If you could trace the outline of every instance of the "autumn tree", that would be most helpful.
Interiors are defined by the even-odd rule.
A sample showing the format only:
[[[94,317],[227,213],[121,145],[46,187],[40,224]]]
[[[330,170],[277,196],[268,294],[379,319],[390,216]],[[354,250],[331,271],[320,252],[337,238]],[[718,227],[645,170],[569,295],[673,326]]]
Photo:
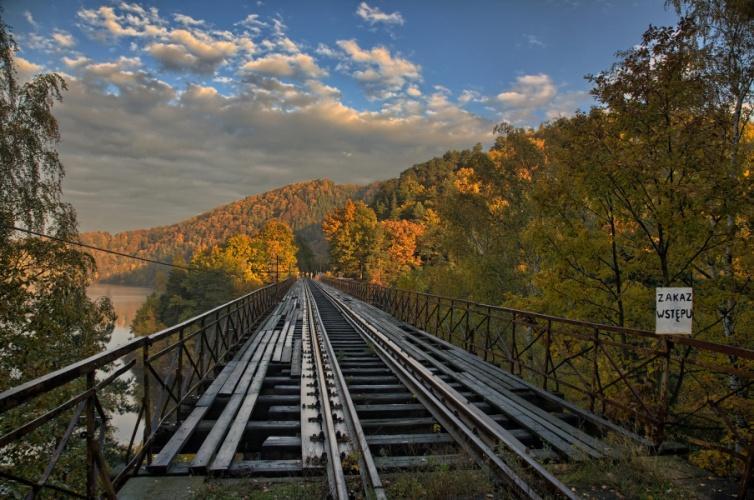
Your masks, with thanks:
[[[424,231],[424,226],[419,223],[407,220],[382,220],[377,229],[377,240],[374,251],[368,262],[369,275],[371,281],[379,284],[392,285],[404,274],[420,266],[421,262],[417,247],[418,241]]]
[[[721,138],[720,148],[723,158],[719,165],[720,177],[717,186],[721,194],[721,211],[727,235],[724,251],[715,258],[708,258],[705,274],[716,281],[719,299],[719,314],[722,319],[723,335],[730,342],[736,333],[737,316],[750,302],[752,273],[748,257],[752,252],[748,235],[752,214],[751,179],[749,175],[751,158],[747,150],[751,142],[746,136],[754,109],[754,4],[744,0],[672,0],[668,2],[698,28],[700,36],[695,40],[704,54],[704,77],[715,89],[709,97],[717,112],[717,132]]]
[[[298,250],[292,231],[288,225],[278,220],[269,220],[260,231],[252,236],[244,234],[233,235],[221,245],[216,245],[196,254],[189,263],[190,270],[175,269],[170,272],[163,290],[158,290],[145,303],[136,314],[132,327],[135,334],[142,335],[153,333],[158,328],[172,325],[236,298],[278,278],[283,279],[297,274],[296,254]]]
[[[330,246],[331,265],[333,270],[346,276],[362,279],[367,278],[367,265],[370,257],[374,254],[379,237],[379,228],[375,212],[362,201],[355,202],[348,200],[343,208],[332,211],[323,219],[322,228]]]
[[[287,224],[281,221],[273,219],[267,222],[254,240],[260,245],[262,256],[265,263],[265,267],[269,276],[275,279],[283,279],[297,274],[297,259],[296,255],[298,250],[292,230]]]

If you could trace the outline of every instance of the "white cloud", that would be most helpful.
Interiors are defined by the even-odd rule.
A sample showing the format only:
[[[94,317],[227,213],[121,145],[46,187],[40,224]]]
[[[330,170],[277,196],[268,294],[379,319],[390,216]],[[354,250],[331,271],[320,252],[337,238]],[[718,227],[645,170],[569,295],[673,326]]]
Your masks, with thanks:
[[[76,68],[81,67],[85,65],[90,62],[90,59],[82,55],[73,58],[65,57],[63,59],[64,64],[70,68]]]
[[[494,100],[487,100],[482,97],[482,102],[488,102],[494,105],[502,114],[503,120],[519,125],[530,125],[543,119],[552,119],[573,114],[580,107],[588,106],[591,100],[588,93],[584,91],[579,91],[560,93],[558,88],[549,75],[542,73],[536,74],[519,76],[512,88],[498,94]]]
[[[415,97],[421,96],[422,92],[416,87],[412,86],[407,89],[406,93],[410,96]]]
[[[229,58],[235,55],[238,49],[238,44],[232,41],[215,39],[203,32],[193,32],[183,29],[177,29],[171,31],[167,37],[168,43],[156,42],[147,46],[146,51],[162,64],[164,68],[176,71],[194,71],[200,73],[211,73]]]
[[[458,102],[464,105],[470,102],[480,102],[483,100],[479,92],[472,90],[464,89],[458,98]]]
[[[38,24],[34,19],[30,11],[27,10],[23,12],[23,15],[27,22],[34,28],[38,28]]]
[[[83,230],[96,229],[116,230],[162,224],[184,218],[226,202],[292,182],[326,176],[338,182],[364,182],[395,175],[408,166],[453,148],[461,148],[489,138],[492,123],[449,104],[442,96],[432,103],[431,114],[426,113],[424,100],[399,99],[387,104],[379,111],[360,111],[341,102],[339,90],[313,78],[290,84],[266,76],[239,82],[237,94],[222,96],[210,85],[189,85],[178,91],[149,73],[136,57],[96,63],[85,63],[74,69],[77,75],[58,112],[62,132],[61,157],[67,168],[65,191],[78,210]]]
[[[400,12],[396,12],[389,14],[385,13],[377,7],[371,7],[365,2],[361,2],[358,7],[356,13],[358,16],[372,25],[379,23],[400,25],[404,25],[404,20]]]
[[[557,92],[556,87],[548,75],[541,73],[540,74],[519,76],[516,80],[516,83],[512,89],[501,93],[497,95],[496,99],[506,107],[517,109],[522,109],[535,108],[550,102]]]
[[[306,81],[306,85],[312,93],[322,97],[326,97],[339,98],[341,94],[340,90],[334,87],[324,84],[318,80],[311,79]]]
[[[69,33],[65,31],[55,29],[52,35],[53,41],[57,43],[57,45],[63,48],[69,48],[73,47],[76,43],[74,37]]]
[[[80,9],[78,15],[82,27],[98,37],[129,37],[145,40],[144,50],[158,61],[163,68],[174,71],[196,72],[202,74],[210,74],[234,57],[241,53],[252,54],[256,48],[248,33],[236,34],[226,31],[204,30],[205,21],[181,14],[174,14],[174,20],[182,26],[172,29],[168,22],[159,15],[159,11],[155,8],[146,9],[138,5],[121,2],[117,7],[103,6],[96,9]]]
[[[148,11],[136,4],[129,4],[122,1],[118,6],[122,13],[117,13],[114,7],[102,6],[97,9],[82,9],[77,12],[77,16],[82,23],[82,28],[86,29],[101,37],[105,36],[120,37],[126,36],[135,37],[153,37],[166,35],[165,21],[161,19],[156,8],[152,8]]]
[[[40,65],[27,60],[22,57],[16,55],[14,59],[15,59],[15,64],[21,81],[27,81],[31,79],[34,75],[42,71],[43,67]]]
[[[336,43],[344,52],[351,64],[357,68],[350,74],[361,83],[370,98],[386,98],[403,88],[406,83],[412,81],[419,81],[421,77],[421,67],[401,57],[392,55],[388,49],[382,46],[377,46],[371,49],[362,49],[355,40],[341,40]]]
[[[185,100],[187,99],[196,100],[212,100],[220,95],[217,90],[213,87],[209,86],[204,86],[196,84],[190,84],[186,90],[182,93],[181,98]]]
[[[205,21],[195,19],[190,16],[178,13],[173,15],[176,22],[188,27],[201,26],[205,25]]]
[[[258,14],[250,14],[241,21],[234,24],[237,26],[241,26],[245,28],[250,32],[256,35],[260,33],[262,29],[268,26],[268,24],[260,20]]]
[[[337,56],[337,52],[324,43],[319,43],[315,51],[319,55],[323,55],[321,56],[333,58]]]
[[[293,54],[294,55],[282,54],[272,54],[246,62],[241,68],[242,72],[264,74],[279,77],[284,77],[317,78],[326,75],[326,71],[319,67],[311,56],[303,53]]]
[[[524,36],[527,42],[527,44],[531,47],[544,48],[547,46],[546,45],[541,39],[534,35],[530,34],[525,34]]]

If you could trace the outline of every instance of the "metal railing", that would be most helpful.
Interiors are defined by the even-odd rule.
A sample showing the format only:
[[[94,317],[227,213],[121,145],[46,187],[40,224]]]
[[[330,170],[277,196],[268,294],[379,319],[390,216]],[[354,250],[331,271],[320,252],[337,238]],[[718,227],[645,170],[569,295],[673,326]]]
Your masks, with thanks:
[[[269,285],[154,334],[133,339],[123,346],[111,349],[0,393],[0,495],[24,493],[26,498],[70,496],[84,498],[113,497],[124,482],[146,462],[151,463],[151,449],[162,425],[179,424],[183,416],[182,405],[188,405],[217,369],[252,332],[256,324],[269,312],[291,285],[289,281]],[[118,442],[112,438],[112,419],[119,414],[113,407],[118,399],[129,398],[133,409],[128,442]],[[30,458],[21,468],[12,457]]]
[[[750,487],[754,462],[754,401],[750,395],[754,380],[754,350],[700,340],[686,336],[657,335],[650,331],[610,326],[412,291],[385,287],[347,279],[322,278],[326,283],[379,308],[407,323],[450,342],[544,389],[559,393],[572,402],[646,435],[657,445],[671,440],[689,446],[697,455],[697,462],[723,472],[738,471],[741,475],[741,495]]]

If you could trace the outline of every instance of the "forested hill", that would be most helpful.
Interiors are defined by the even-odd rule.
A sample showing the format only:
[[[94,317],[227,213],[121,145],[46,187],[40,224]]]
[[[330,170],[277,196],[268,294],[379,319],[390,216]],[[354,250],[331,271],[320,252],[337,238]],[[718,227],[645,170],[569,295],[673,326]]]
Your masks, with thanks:
[[[370,201],[377,186],[338,185],[326,179],[293,184],[231,203],[176,224],[148,229],[135,230],[112,234],[105,232],[90,232],[81,234],[82,242],[121,252],[159,260],[189,259],[195,252],[223,242],[232,235],[239,233],[253,233],[269,219],[276,218],[283,220],[293,228],[301,250],[298,257],[301,268],[307,270],[323,266],[327,258],[327,245],[320,228],[323,217],[334,208],[343,206],[347,199],[362,199]],[[136,285],[153,285],[158,271],[158,266],[144,264],[134,260],[93,251],[98,265],[98,281]]]

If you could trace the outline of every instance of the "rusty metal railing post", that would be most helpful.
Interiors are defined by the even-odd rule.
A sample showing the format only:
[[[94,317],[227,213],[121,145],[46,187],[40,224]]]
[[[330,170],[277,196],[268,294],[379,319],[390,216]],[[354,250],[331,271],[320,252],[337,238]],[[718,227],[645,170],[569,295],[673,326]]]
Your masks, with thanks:
[[[419,312],[419,296],[418,292],[414,292],[414,317],[412,322],[414,325],[418,324]]]
[[[143,390],[144,424],[143,443],[146,447],[152,433],[152,413],[150,403],[149,365],[149,349],[150,343],[148,337],[142,349],[143,369]],[[145,453],[147,464],[151,464],[151,453],[146,448]]]
[[[485,337],[484,360],[487,361],[490,353],[491,347],[491,337],[490,339],[491,331],[492,311],[490,306],[488,305],[486,315],[487,313],[486,324]],[[494,353],[492,359],[494,362]]]
[[[475,343],[475,329],[470,327],[470,317],[471,311],[469,302],[466,302],[465,321],[464,332],[465,345],[466,343],[465,349],[469,352],[476,354]]]
[[[215,314],[215,335],[213,341],[214,346],[213,349],[214,354],[213,357],[216,365],[219,361],[219,345],[221,338],[223,334],[223,329],[220,322],[220,313],[218,310]]]
[[[516,313],[512,313],[511,329],[510,346],[510,370],[512,374],[516,374],[516,362],[518,357],[517,354],[517,341],[516,337],[517,325],[517,317]]]
[[[207,359],[205,367],[205,359],[206,355],[205,350],[205,343],[208,343],[207,332],[205,324],[205,319],[203,316],[200,321],[200,333],[197,338],[199,343],[198,358],[199,362],[198,363],[199,367],[200,375],[203,379],[209,371],[210,362]]]
[[[454,300],[452,299],[450,300],[449,323],[448,334],[448,338],[447,340],[452,343],[452,338],[454,330],[454,317],[453,319],[454,313]]]
[[[176,379],[177,400],[178,398],[176,413],[176,423],[181,424],[181,402],[183,398],[183,359],[184,355],[183,351],[185,346],[184,333],[184,328],[179,329],[179,342]]]
[[[653,441],[656,446],[660,445],[664,439],[665,428],[668,414],[669,414],[669,398],[668,391],[671,367],[671,357],[673,345],[671,340],[664,338],[663,341],[663,356],[662,354],[663,365],[660,382],[659,406],[654,424],[653,434]]]
[[[548,389],[548,377],[549,372],[551,356],[552,336],[551,337],[552,329],[552,321],[548,319],[547,324],[547,328],[545,342],[545,355],[543,375],[543,389],[546,390]]]
[[[86,398],[86,405],[85,409],[86,419],[86,493],[87,498],[92,499],[96,498],[97,487],[96,486],[96,477],[94,448],[95,444],[95,414],[94,391]],[[88,391],[93,391],[95,386],[95,373],[93,369],[86,374],[86,387]]]
[[[749,496],[747,495],[752,483],[752,477],[754,474],[754,438],[752,438],[749,446],[743,473],[739,487],[739,491],[737,497],[740,500],[746,499]]]
[[[596,405],[596,397],[599,378],[598,349],[599,351],[599,330],[595,327],[593,334],[593,345],[592,372],[590,392],[590,411],[594,412]]]
[[[436,299],[437,303],[435,316],[435,320],[434,335],[439,337],[441,336],[439,332],[440,324],[441,302],[441,300],[438,296]]]

